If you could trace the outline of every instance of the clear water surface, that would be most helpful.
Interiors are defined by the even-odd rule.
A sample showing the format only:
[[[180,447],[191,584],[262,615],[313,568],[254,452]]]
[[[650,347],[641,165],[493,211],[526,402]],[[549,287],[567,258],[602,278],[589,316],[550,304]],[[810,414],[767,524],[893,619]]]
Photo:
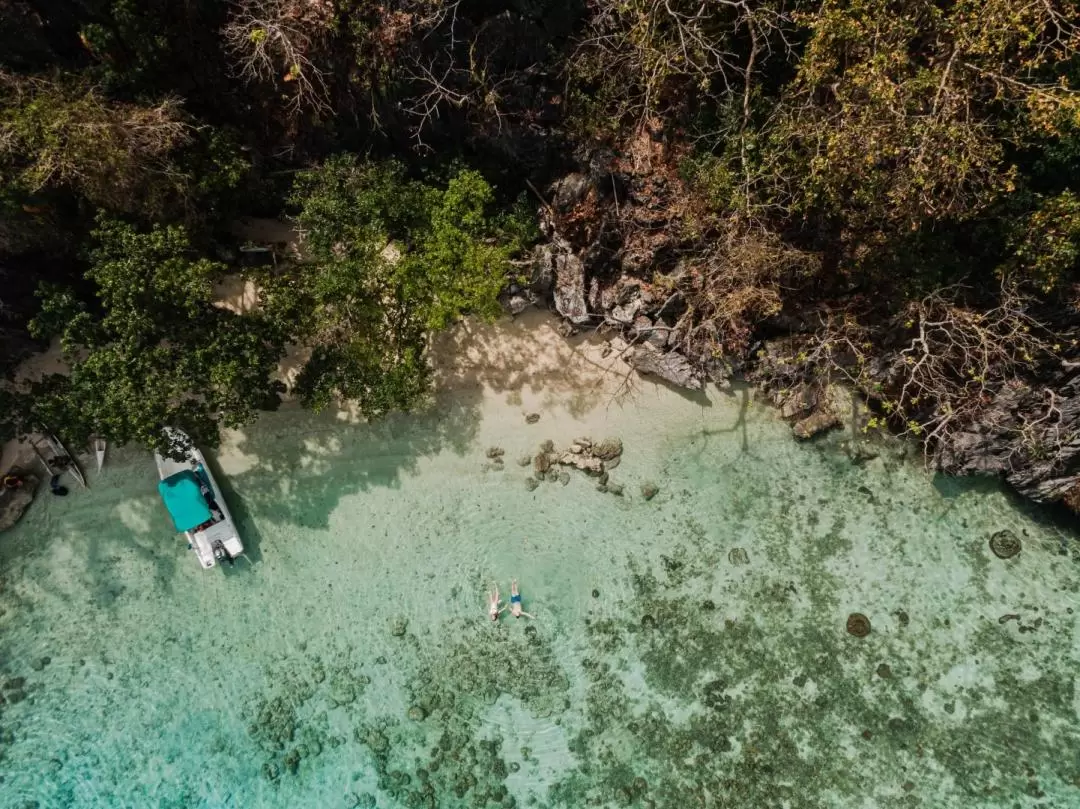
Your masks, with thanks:
[[[89,489],[58,499],[43,492],[18,527],[0,537],[0,807],[671,807],[1063,807],[1080,805],[1078,553],[1063,527],[1023,512],[993,485],[930,479],[918,463],[885,446],[877,458],[854,465],[840,449],[841,436],[799,445],[771,411],[740,392],[691,399],[647,385],[620,400],[550,389],[533,398],[541,422],[525,425],[520,393],[460,390],[429,414],[364,426],[286,408],[227,441],[215,463],[252,557],[234,568],[203,571],[173,532],[155,491],[154,463],[143,451],[116,450]],[[547,438],[563,447],[580,434],[622,437],[626,452],[610,479],[625,486],[624,496],[602,493],[585,474],[527,489],[520,460]],[[505,594],[516,575],[535,619],[486,621],[484,592],[495,581]],[[992,555],[987,538],[1003,528],[1016,532],[1024,549],[1011,560]],[[866,615],[872,631],[861,639],[845,631],[850,613]],[[506,450],[504,469],[492,468],[484,453],[493,445]],[[651,480],[660,492],[646,501],[640,487]]]

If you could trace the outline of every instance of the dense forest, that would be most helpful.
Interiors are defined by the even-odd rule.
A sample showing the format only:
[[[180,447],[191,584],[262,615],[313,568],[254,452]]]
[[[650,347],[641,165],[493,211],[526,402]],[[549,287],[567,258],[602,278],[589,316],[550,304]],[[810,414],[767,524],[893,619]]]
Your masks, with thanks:
[[[167,423],[213,444],[219,427],[245,424],[285,393],[273,372],[289,344],[311,349],[292,393],[316,409],[344,396],[371,416],[421,403],[430,387],[426,350],[432,335],[467,314],[489,317],[534,301],[551,301],[571,330],[616,330],[628,341],[638,366],[691,386],[741,372],[757,381],[794,417],[816,412],[834,381],[858,388],[877,413],[871,424],[923,441],[930,462],[949,473],[1000,473],[1028,497],[1080,507],[1080,22],[1073,0],[289,0],[0,0],[0,347],[7,368],[56,337],[72,362],[71,374],[4,388],[1,421],[9,434],[48,424],[76,444],[92,435],[153,446]],[[254,263],[230,226],[244,216],[289,217],[304,236],[301,256]],[[215,282],[239,272],[259,287],[260,306],[243,314],[215,305]]]

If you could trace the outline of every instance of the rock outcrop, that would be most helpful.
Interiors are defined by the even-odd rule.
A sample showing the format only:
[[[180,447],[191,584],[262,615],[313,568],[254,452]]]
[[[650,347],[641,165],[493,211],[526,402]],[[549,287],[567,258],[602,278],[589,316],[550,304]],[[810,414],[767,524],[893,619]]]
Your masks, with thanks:
[[[700,390],[705,386],[701,372],[691,364],[687,358],[673,351],[663,352],[650,343],[634,346],[627,355],[627,362],[640,373],[658,377],[676,386],[692,390]]]
[[[552,242],[537,246],[533,256],[533,286],[542,289],[546,287],[550,288],[556,311],[574,325],[583,325],[591,321],[585,297],[585,265],[565,240],[554,234]]]
[[[19,476],[23,479],[23,483],[20,487],[12,489],[0,489],[0,531],[4,531],[16,524],[33,500],[39,483],[38,477],[30,473],[13,470],[9,473]]]
[[[738,372],[762,387],[792,425],[794,435],[805,439],[842,425],[858,426],[868,411],[861,399],[842,401],[808,373],[799,357],[802,337],[819,328],[831,311],[826,305],[791,306],[761,322],[746,324],[770,335],[753,357],[718,355],[710,341],[691,330],[685,280],[693,277],[694,266],[684,266],[676,224],[685,214],[677,177],[659,170],[639,171],[636,164],[664,165],[662,138],[644,137],[633,144],[634,160],[602,149],[580,159],[578,169],[546,188],[549,204],[541,210],[541,227],[548,242],[536,248],[528,290],[514,290],[506,302],[512,312],[528,306],[531,294],[550,303],[563,318],[562,332],[569,336],[588,324],[620,336],[610,343],[636,371],[695,392],[708,381],[722,383]],[[938,469],[949,475],[991,475],[1001,477],[1019,493],[1043,504],[1062,500],[1080,513],[1080,350],[1066,348],[1059,373],[1052,368],[1030,369],[1032,380],[998,391],[975,423],[947,436],[935,447]],[[868,374],[877,389],[888,391],[896,364],[903,359],[885,334],[858,375]],[[839,346],[831,361],[854,370],[855,355]],[[568,458],[566,466],[589,463]]]
[[[982,474],[1000,476],[1019,493],[1037,502],[1048,503],[1080,496],[1080,370],[1065,366],[1059,374],[1037,390],[1026,386],[1017,386],[1003,390],[990,402],[989,411],[978,423],[950,437],[941,448],[939,467],[944,473],[954,475]]]

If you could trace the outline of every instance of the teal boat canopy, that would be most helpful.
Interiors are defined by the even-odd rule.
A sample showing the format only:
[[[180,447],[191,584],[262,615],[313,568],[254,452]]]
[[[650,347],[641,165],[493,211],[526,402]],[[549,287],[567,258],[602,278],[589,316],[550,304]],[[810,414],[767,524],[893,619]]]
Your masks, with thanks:
[[[182,470],[159,482],[158,489],[178,531],[189,531],[213,518],[208,505],[200,490],[200,482],[192,470]]]

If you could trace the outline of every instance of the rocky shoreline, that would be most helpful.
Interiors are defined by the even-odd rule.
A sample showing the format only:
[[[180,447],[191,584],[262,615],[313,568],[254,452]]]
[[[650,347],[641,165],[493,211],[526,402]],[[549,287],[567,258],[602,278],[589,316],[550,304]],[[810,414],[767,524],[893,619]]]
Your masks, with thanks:
[[[803,440],[848,422],[856,431],[870,424],[875,412],[875,391],[888,390],[905,359],[900,342],[874,346],[869,389],[821,379],[791,360],[810,335],[811,311],[774,315],[761,321],[742,352],[722,353],[686,330],[686,300],[670,279],[679,274],[678,262],[664,274],[652,270],[653,260],[675,249],[676,238],[666,234],[681,224],[670,212],[673,193],[666,193],[663,177],[632,172],[611,153],[600,153],[550,186],[540,212],[545,241],[534,250],[528,286],[512,285],[503,303],[513,315],[533,305],[547,306],[562,318],[561,333],[567,337],[589,330],[607,337],[609,347],[640,373],[694,393],[710,382],[725,385],[734,379],[746,380],[762,391],[792,425],[794,435]],[[984,399],[982,415],[936,443],[917,440],[934,469],[952,476],[982,475],[999,477],[1022,496],[1040,504],[1061,503],[1080,512],[1080,350],[1075,339],[1061,354],[1060,363],[1040,366],[1037,377],[1003,386]],[[1080,333],[1080,323],[1065,327]]]

